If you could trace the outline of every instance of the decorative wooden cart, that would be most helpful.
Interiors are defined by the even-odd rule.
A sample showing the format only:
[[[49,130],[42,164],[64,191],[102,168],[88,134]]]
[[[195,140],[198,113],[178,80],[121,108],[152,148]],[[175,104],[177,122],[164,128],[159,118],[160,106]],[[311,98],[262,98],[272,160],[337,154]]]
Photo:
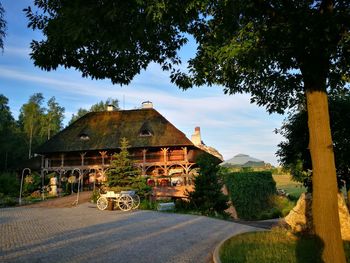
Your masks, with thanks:
[[[108,206],[108,202],[114,202],[118,206],[120,210],[124,211],[128,211],[132,209],[136,209],[139,207],[140,203],[140,198],[136,193],[135,191],[122,191],[119,193],[117,193],[113,191],[108,191],[105,193],[100,193],[100,197],[97,201],[97,208],[101,210],[105,210]]]

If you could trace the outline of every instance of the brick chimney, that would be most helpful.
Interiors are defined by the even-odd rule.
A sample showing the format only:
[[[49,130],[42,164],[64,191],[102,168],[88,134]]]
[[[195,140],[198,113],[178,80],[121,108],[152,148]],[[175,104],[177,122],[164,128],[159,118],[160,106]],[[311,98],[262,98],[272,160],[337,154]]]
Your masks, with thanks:
[[[193,144],[197,146],[197,145],[201,145],[202,143],[200,131],[200,127],[195,127],[195,129],[194,133],[191,137],[191,140]]]
[[[116,110],[115,106],[110,104],[110,105],[107,106],[107,111],[115,111]]]
[[[153,107],[153,103],[150,101],[145,101],[143,102],[142,103],[142,109],[152,109]]]

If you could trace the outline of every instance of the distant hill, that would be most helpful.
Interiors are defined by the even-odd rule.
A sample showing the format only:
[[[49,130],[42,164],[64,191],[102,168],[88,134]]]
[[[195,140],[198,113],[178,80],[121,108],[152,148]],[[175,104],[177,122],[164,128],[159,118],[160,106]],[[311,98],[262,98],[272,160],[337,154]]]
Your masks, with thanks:
[[[261,160],[248,156],[250,155],[242,154],[237,154],[237,155],[230,159],[222,163],[222,166],[235,167],[263,167],[265,166],[265,162]]]

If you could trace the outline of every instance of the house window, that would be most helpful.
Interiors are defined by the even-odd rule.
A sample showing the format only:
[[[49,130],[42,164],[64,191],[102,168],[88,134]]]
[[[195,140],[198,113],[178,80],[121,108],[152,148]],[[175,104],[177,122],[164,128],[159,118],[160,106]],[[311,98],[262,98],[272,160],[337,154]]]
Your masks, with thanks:
[[[84,133],[83,133],[79,135],[80,140],[84,141],[88,141],[90,139],[88,135]]]
[[[139,136],[142,137],[148,137],[153,136],[153,133],[151,128],[150,127],[149,123],[146,121],[141,127],[139,131]]]
[[[150,130],[145,129],[144,129],[140,131],[140,136],[142,137],[146,137],[154,135],[149,131]]]

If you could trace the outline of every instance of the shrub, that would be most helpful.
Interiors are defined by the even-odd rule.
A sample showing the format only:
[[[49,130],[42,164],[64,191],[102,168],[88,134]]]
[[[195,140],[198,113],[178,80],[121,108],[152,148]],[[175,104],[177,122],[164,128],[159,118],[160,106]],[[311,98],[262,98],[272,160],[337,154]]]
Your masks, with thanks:
[[[294,207],[295,203],[291,201],[286,197],[282,196],[274,195],[270,197],[269,203],[269,207],[268,207],[259,214],[257,214],[256,219],[261,220],[262,220],[281,217],[285,217],[293,207]]]
[[[19,195],[20,187],[20,183],[15,173],[14,173],[5,172],[0,174],[0,193],[2,193],[5,195],[13,196],[17,196]]]
[[[100,196],[100,194],[98,190],[94,190],[92,193],[91,199],[90,197],[91,202],[96,203],[97,203],[97,201]]]
[[[8,196],[3,195],[5,194],[0,193],[0,207],[2,207],[15,206],[17,203],[16,199],[12,197]]]
[[[276,192],[276,186],[275,182],[272,177],[272,173],[269,171],[261,171],[259,172],[237,172],[226,175],[226,182],[233,204],[235,207],[239,217],[243,219],[257,219],[262,212],[272,207],[270,202],[271,198]]]
[[[192,205],[189,201],[190,200],[176,199],[175,202],[175,207],[176,211],[183,212],[184,212],[188,211],[193,210],[193,206]]]
[[[25,176],[23,184],[23,195],[27,196],[31,194],[33,192],[37,190],[40,190],[41,186],[41,179],[40,175],[34,172],[31,175]]]
[[[140,204],[139,209],[144,210],[157,210],[157,207],[160,202],[156,201],[152,201],[148,199],[144,199],[142,200],[141,200]]]

